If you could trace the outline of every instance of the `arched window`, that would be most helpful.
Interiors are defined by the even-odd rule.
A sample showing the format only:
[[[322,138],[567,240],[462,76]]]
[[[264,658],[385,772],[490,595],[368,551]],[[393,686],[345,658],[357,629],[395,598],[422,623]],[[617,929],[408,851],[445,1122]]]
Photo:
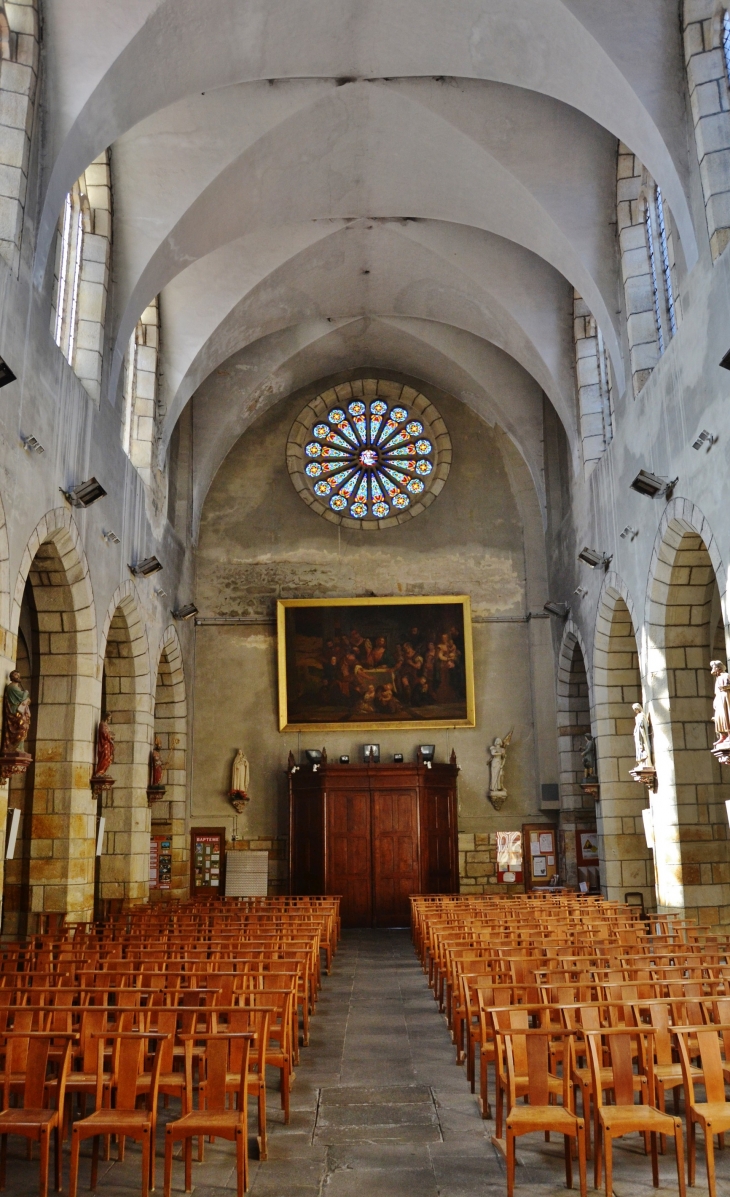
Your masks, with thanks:
[[[574,337],[576,360],[576,372],[581,434],[585,475],[589,475],[613,438],[612,382],[609,362],[601,332],[591,312],[579,294],[574,291]]]
[[[0,255],[11,268],[17,272],[27,186],[31,132],[38,71],[39,38],[36,0],[16,0],[7,4],[0,0]]]
[[[688,83],[710,244],[713,261],[721,254],[730,240],[730,148],[728,144],[730,136],[730,14],[726,8],[718,8],[717,0],[702,0],[685,6],[684,44]]]
[[[89,394],[98,403],[101,391],[103,347],[111,245],[111,185],[108,152],[104,152],[86,170],[66,197],[58,228],[51,328],[54,339]]]
[[[617,208],[619,241],[634,395],[638,395],[678,328],[682,317],[675,272],[674,236],[670,212],[663,199],[661,190],[628,147],[620,143],[618,158]]]
[[[157,296],[143,313],[129,342],[125,367],[124,410],[122,429],[122,442],[125,451],[146,482],[151,483],[154,447],[156,443],[160,418],[164,413],[158,403],[158,367],[160,336],[159,304]]]

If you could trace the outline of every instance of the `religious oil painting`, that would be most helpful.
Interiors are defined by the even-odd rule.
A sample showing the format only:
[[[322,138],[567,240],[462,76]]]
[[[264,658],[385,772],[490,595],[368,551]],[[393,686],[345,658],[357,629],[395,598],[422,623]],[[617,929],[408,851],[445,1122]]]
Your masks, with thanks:
[[[322,600],[283,600],[278,602],[278,633],[280,730],[368,730],[408,727],[474,727],[474,688],[470,601],[468,596],[441,596],[437,597]]]

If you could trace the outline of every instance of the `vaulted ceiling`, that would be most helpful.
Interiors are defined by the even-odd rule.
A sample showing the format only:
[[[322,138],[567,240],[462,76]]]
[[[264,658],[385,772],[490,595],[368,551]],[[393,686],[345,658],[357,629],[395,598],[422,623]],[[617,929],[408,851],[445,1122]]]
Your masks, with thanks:
[[[505,429],[521,451],[542,496],[542,394],[547,395],[563,423],[575,464],[579,461],[572,335],[572,293],[577,288],[601,326],[619,392],[625,385],[615,224],[617,138],[627,143],[657,180],[671,209],[688,268],[698,257],[688,197],[687,133],[677,12],[674,0],[204,0],[57,0],[46,6],[44,192],[34,277],[40,283],[46,274],[56,224],[66,192],[91,160],[111,145],[114,209],[111,399],[117,399],[125,345],[144,307],[159,293],[162,319],[163,446],[187,401],[198,390],[202,453],[196,455],[202,494],[235,439],[268,402],[331,371],[367,364],[407,372],[449,390]]]

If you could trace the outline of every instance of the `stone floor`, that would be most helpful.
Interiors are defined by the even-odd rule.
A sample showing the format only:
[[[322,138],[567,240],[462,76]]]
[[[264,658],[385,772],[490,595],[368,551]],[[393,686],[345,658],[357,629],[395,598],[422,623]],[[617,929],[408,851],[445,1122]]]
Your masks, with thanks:
[[[284,1126],[276,1094],[271,1092],[270,1159],[262,1164],[252,1160],[252,1197],[434,1197],[506,1197],[505,1166],[490,1141],[494,1123],[481,1121],[462,1068],[457,1067],[446,1025],[434,1002],[406,932],[396,931],[346,931],[329,978],[325,978],[312,1028],[310,1048],[304,1049],[294,1085],[290,1125]],[[519,1144],[515,1197],[566,1197],[561,1142],[547,1143],[532,1135]],[[615,1147],[615,1197],[648,1197],[652,1194],[650,1162],[637,1135]],[[192,1167],[195,1197],[228,1197],[237,1184],[231,1144],[206,1145],[206,1161]],[[132,1197],[140,1193],[140,1155],[129,1142],[125,1161],[102,1164],[96,1192],[102,1197]],[[37,1191],[37,1166],[22,1159],[18,1141],[10,1141],[7,1192],[12,1197],[25,1197]],[[674,1156],[670,1151],[660,1160],[661,1194],[677,1192]],[[730,1197],[730,1148],[718,1154],[718,1197]],[[699,1144],[697,1197],[706,1193],[703,1152]],[[89,1158],[82,1159],[79,1193],[88,1192]],[[183,1167],[175,1162],[172,1193],[183,1192]],[[158,1192],[162,1192],[162,1133],[158,1134]]]

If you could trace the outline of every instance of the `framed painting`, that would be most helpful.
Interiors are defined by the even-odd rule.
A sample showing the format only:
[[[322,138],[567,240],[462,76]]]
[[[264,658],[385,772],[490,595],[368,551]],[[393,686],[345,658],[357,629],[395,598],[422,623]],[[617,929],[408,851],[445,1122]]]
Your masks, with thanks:
[[[313,599],[280,600],[277,605],[280,730],[300,731],[363,730],[475,726],[472,634],[469,596],[440,596],[411,598]]]

